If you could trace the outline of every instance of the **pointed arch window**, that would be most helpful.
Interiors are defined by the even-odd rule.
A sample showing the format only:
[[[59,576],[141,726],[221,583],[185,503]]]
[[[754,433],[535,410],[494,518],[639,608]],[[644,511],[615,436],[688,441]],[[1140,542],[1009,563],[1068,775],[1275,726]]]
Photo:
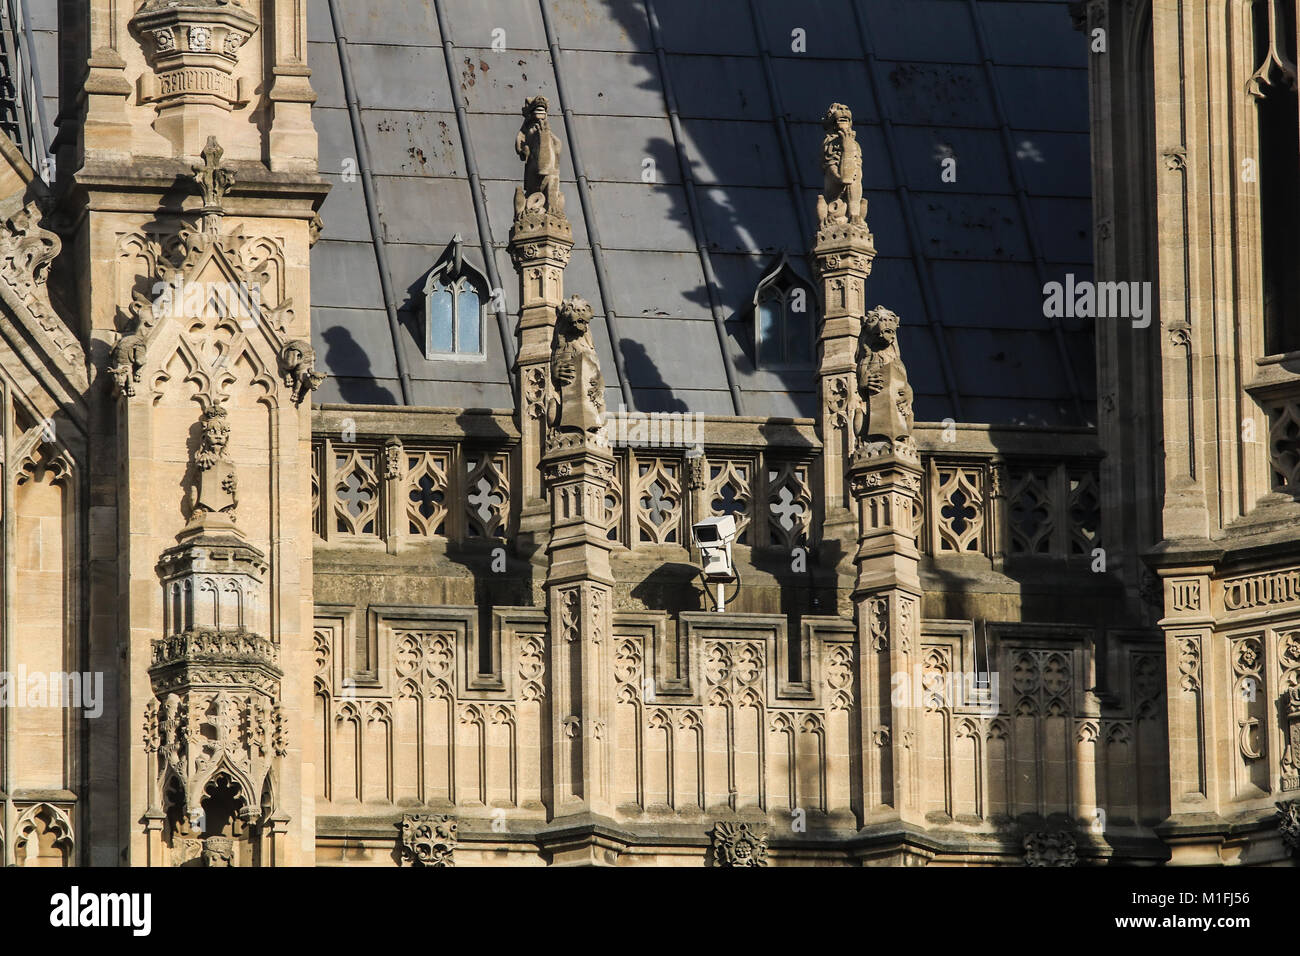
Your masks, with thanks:
[[[791,267],[784,253],[778,262],[758,283],[753,299],[755,356],[757,366],[766,369],[808,367],[813,364],[816,329],[815,315],[816,309],[812,287]]]
[[[427,359],[480,359],[484,357],[484,327],[488,297],[486,280],[481,272],[472,266],[465,257],[461,237],[457,235],[427,277],[423,289],[425,304],[424,348]]]

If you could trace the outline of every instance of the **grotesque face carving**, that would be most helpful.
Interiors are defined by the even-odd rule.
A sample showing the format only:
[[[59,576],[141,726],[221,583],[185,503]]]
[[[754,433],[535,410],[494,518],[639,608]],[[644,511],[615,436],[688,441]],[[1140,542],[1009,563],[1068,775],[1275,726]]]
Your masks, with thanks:
[[[229,439],[230,428],[226,409],[222,406],[213,406],[204,413],[202,420],[202,432],[205,449],[214,458],[224,453]]]
[[[537,96],[526,101],[523,111],[524,116],[540,127],[546,125],[549,104],[545,96]]]
[[[589,304],[578,296],[573,296],[562,304],[559,311],[560,317],[567,325],[567,337],[571,339],[578,339],[584,337],[589,330],[589,326],[593,313]]]
[[[880,351],[893,345],[896,340],[899,317],[890,310],[883,307],[878,307],[868,312],[864,326],[864,332],[867,344],[874,351]]]

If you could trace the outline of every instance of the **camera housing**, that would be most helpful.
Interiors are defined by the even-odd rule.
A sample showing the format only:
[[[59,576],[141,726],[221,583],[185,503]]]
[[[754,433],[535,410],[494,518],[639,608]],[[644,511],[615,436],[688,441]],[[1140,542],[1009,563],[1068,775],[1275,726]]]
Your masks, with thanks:
[[[736,578],[732,553],[732,546],[736,536],[736,524],[733,515],[707,518],[695,523],[691,529],[694,543],[701,553],[704,578],[711,582],[730,582]]]

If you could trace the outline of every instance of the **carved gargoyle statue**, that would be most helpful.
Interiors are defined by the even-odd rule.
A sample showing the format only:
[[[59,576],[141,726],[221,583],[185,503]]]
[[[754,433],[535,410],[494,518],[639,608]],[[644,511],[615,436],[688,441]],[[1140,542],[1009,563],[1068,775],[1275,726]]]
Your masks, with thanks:
[[[578,296],[573,296],[561,304],[552,344],[551,371],[552,393],[547,403],[548,445],[575,439],[582,440],[589,435],[601,437],[604,420],[604,383],[589,327],[593,312],[589,304]]]
[[[205,410],[200,418],[201,432],[200,446],[195,455],[195,464],[198,473],[191,495],[192,524],[202,522],[207,514],[224,514],[233,522],[238,501],[238,483],[234,465],[226,453],[230,431],[228,413],[224,406],[213,404]]]
[[[291,391],[291,395],[294,405],[298,405],[323,382],[326,376],[314,370],[315,352],[309,341],[302,339],[290,340],[284,347],[280,357],[284,383]]]
[[[824,175],[824,194],[818,196],[818,217],[820,227],[848,223],[864,223],[868,206],[862,194],[862,151],[856,139],[851,111],[843,104],[833,103],[821,121],[826,132],[822,147],[822,160]]]
[[[516,153],[525,164],[523,187],[516,189],[514,209],[516,220],[526,213],[564,215],[564,198],[560,188],[559,156],[562,148],[560,139],[552,132],[547,117],[549,106],[546,97],[538,95],[527,100],[522,110],[524,120],[516,139]]]
[[[141,379],[141,371],[144,364],[147,350],[147,342],[144,331],[138,322],[135,331],[122,337],[113,349],[107,371],[112,375],[117,393],[126,396],[133,396],[136,391],[135,386]]]
[[[865,316],[860,337],[857,373],[860,402],[854,413],[854,430],[858,438],[858,456],[870,458],[899,452],[912,456],[913,394],[897,344],[898,315],[879,305]]]
[[[32,200],[13,214],[5,223],[6,228],[0,231],[0,257],[5,271],[26,294],[46,284],[50,267],[62,247],[57,235],[40,225],[43,214],[38,200]]]

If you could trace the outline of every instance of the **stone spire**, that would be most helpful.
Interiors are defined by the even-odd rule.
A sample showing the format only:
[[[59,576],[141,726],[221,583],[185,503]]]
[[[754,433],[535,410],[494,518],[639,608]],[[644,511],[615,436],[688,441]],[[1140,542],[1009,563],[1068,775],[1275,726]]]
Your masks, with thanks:
[[[818,227],[813,253],[822,286],[823,313],[818,354],[821,409],[818,425],[824,448],[820,478],[824,502],[823,551],[838,556],[836,571],[840,613],[857,617],[857,655],[862,701],[860,711],[864,791],[858,796],[868,823],[917,819],[918,730],[912,708],[892,704],[890,674],[912,673],[920,638],[921,600],[914,515],[920,488],[920,464],[912,437],[912,393],[897,342],[898,315],[880,306],[867,312],[865,288],[876,252],[862,189],[862,156],[849,107],[835,102],[823,117],[824,134],[821,155],[825,187],[817,202]]]
[[[552,813],[557,817],[585,813],[613,816],[611,767],[612,753],[612,616],[613,578],[609,558],[607,500],[615,464],[604,429],[604,383],[588,327],[593,312],[585,301],[574,296],[561,305],[551,348],[546,450],[541,462],[550,503],[550,520],[546,587],[553,642],[551,647],[553,708],[552,747],[554,758]]]
[[[912,392],[895,337],[900,318],[891,311],[879,306],[868,312],[862,325],[857,373],[859,400],[853,415],[856,448],[846,471],[858,513],[857,575],[853,593],[859,624],[859,659],[863,667],[862,739],[875,741],[863,759],[880,762],[879,769],[866,775],[881,791],[864,794],[864,807],[888,807],[886,818],[922,823],[916,797],[921,767],[916,742],[919,738],[919,724],[913,700],[896,704],[880,675],[913,674],[919,652],[922,594],[919,580],[916,515],[921,485],[921,464],[912,435]]]
[[[564,213],[564,201],[559,186],[560,141],[548,126],[546,97],[540,96],[527,100],[522,110],[524,120],[515,141],[515,151],[524,164],[524,183],[516,190],[515,213],[508,248],[520,279],[519,347],[515,368],[519,383],[516,416],[520,431],[521,505],[518,548],[521,556],[531,558],[536,568],[535,580],[544,578],[549,512],[541,482],[540,461],[547,440],[548,408],[555,399],[551,362],[558,311],[563,301],[563,270],[568,265],[573,244],[572,227]]]
[[[819,478],[824,509],[823,538],[830,545],[824,553],[838,555],[837,572],[838,612],[847,616],[852,610],[848,597],[855,583],[850,558],[856,543],[855,520],[846,482],[846,467],[856,443],[854,417],[859,395],[855,374],[865,303],[865,285],[875,254],[873,238],[865,220],[867,203],[862,197],[862,161],[848,106],[832,103],[822,120],[825,131],[821,154],[825,188],[817,203],[818,229],[812,254],[822,286],[823,317],[818,339],[818,368],[820,400],[818,430],[824,446]]]

